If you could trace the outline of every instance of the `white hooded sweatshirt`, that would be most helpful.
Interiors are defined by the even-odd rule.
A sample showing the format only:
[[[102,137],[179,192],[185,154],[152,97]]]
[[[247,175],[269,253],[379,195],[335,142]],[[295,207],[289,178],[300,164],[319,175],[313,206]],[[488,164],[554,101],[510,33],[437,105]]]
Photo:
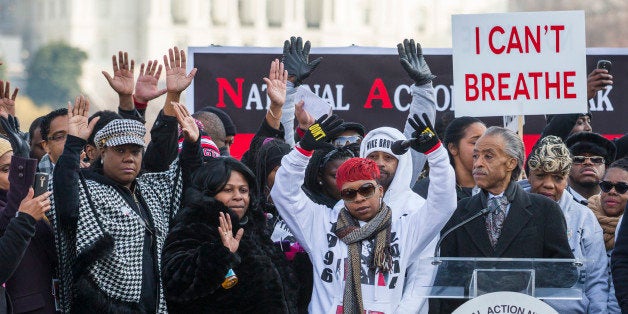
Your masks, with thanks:
[[[456,208],[455,177],[453,170],[449,163],[447,152],[442,146],[427,155],[431,167],[430,176],[431,182],[439,182],[430,187],[427,202],[423,202],[421,208],[404,214],[400,210],[396,215],[393,206],[393,219],[391,227],[391,247],[393,258],[393,270],[388,274],[377,273],[369,269],[366,263],[372,253],[372,243],[368,240],[363,240],[362,263],[362,293],[364,309],[373,313],[407,313],[400,305],[408,289],[405,280],[411,263],[418,260],[422,252],[438,234]],[[334,233],[338,210],[330,211],[326,206],[317,204],[310,200],[301,188],[309,158],[295,149],[282,159],[282,164],[277,173],[271,195],[279,212],[299,242],[308,253],[313,264],[314,288],[309,309],[309,313],[335,313],[342,310],[342,303],[345,280],[345,267],[348,256],[348,247]],[[407,206],[418,207],[415,203]],[[391,198],[392,203],[399,201]]]
[[[423,85],[418,86],[414,84],[410,86],[410,89],[412,97],[412,102],[409,109],[408,118],[412,118],[415,113],[420,117],[425,113],[433,126],[435,126],[436,116],[436,104],[435,89],[433,88],[432,81]],[[423,169],[426,159],[425,155],[417,151],[411,150],[410,153],[412,157],[413,165],[413,169],[411,183],[414,184],[417,180],[418,176]],[[406,120],[403,133],[407,138],[411,138],[412,134],[415,130],[411,126]]]
[[[390,148],[391,143],[398,140],[406,140],[406,136],[396,129],[389,127],[380,127],[369,132],[363,140],[360,149],[360,157],[366,158],[372,151],[383,151],[396,157],[398,162],[394,178],[384,195],[384,201],[392,210],[393,220],[423,208],[426,200],[412,191],[413,161],[411,153],[412,149],[401,155],[394,154]],[[421,263],[417,260],[410,265],[407,276],[403,299],[397,311],[399,313],[428,313],[427,299],[420,296],[427,292],[428,288],[433,283],[437,268],[427,263]],[[432,256],[439,237],[438,233],[421,253],[420,258],[427,258]],[[344,206],[341,200],[334,209],[339,210]]]

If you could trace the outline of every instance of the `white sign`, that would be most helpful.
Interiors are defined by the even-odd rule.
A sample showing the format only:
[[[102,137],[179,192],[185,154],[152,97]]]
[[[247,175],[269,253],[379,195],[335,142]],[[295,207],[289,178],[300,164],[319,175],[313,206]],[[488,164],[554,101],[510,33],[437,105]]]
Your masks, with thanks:
[[[462,15],[452,15],[453,47],[453,63],[455,116],[493,116],[539,114],[577,113],[587,111],[585,21],[583,11],[561,11],[557,12],[527,12],[496,14]]]
[[[510,313],[539,314],[559,314],[552,307],[540,300],[526,294],[511,292],[497,292],[485,294],[470,300],[456,309],[452,314],[498,314]]]

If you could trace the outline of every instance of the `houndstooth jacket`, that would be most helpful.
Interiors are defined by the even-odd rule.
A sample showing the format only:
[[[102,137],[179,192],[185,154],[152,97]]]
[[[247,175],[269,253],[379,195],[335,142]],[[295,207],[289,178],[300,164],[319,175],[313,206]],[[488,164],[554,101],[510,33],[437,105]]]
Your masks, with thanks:
[[[80,139],[69,137],[65,153],[74,149],[70,163],[75,169],[65,169],[73,172],[70,182],[60,182],[55,187],[55,177],[51,182],[58,200],[53,200],[50,215],[51,221],[56,231],[57,249],[59,253],[61,288],[60,295],[64,311],[69,312],[76,307],[77,296],[83,292],[77,285],[78,270],[85,269],[88,277],[97,287],[97,291],[104,294],[104,300],[114,300],[133,309],[139,304],[142,290],[142,269],[145,228],[139,215],[132,209],[127,197],[121,192],[120,187],[104,183],[95,176],[80,174],[74,159],[80,143]],[[183,186],[182,173],[178,158],[170,166],[168,170],[163,172],[142,174],[136,178],[135,195],[141,197],[151,215],[155,230],[157,255],[158,278],[161,271],[161,251],[171,220],[179,207]],[[62,203],[58,199],[59,185],[74,185],[78,192],[78,199],[74,201],[68,197],[63,197]],[[79,208],[77,216],[69,219],[63,216],[58,206]],[[159,284],[159,300],[158,313],[168,313],[160,279]],[[54,176],[64,167],[66,160],[61,157]],[[112,239],[112,245],[109,250],[102,249],[106,246],[104,239]],[[198,156],[198,151],[187,154]],[[182,164],[186,158],[181,154]],[[90,307],[82,303],[80,307]]]

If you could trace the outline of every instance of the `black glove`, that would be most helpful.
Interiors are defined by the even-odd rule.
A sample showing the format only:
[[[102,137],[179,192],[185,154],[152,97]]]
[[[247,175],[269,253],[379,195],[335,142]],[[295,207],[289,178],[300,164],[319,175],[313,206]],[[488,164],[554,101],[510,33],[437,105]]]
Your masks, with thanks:
[[[299,143],[300,147],[306,150],[314,150],[330,146],[334,147],[328,143],[328,140],[335,137],[344,131],[342,124],[344,121],[334,114],[333,116],[324,115],[317,120],[314,124],[310,126]]]
[[[423,56],[421,46],[417,42],[416,47],[414,40],[404,39],[403,44],[399,43],[397,46],[401,64],[409,75],[415,82],[417,86],[428,83],[433,80],[436,76],[433,76]]]
[[[289,41],[285,40],[284,45],[282,61],[286,70],[288,71],[289,76],[294,76],[296,80],[294,84],[297,86],[301,84],[303,80],[309,76],[322,60],[322,56],[310,62],[309,61],[309,54],[311,45],[309,41],[306,41],[304,46],[301,37],[296,38],[292,36]]]
[[[423,113],[422,116],[425,123],[421,121],[421,120],[417,114],[414,114],[413,117],[408,119],[409,123],[415,131],[412,133],[412,137],[416,139],[411,142],[410,147],[416,151],[423,153],[429,152],[439,145],[440,141],[431,124],[426,113]]]
[[[17,156],[28,158],[30,151],[29,137],[28,133],[20,132],[20,127],[18,119],[12,115],[8,115],[8,119],[0,116],[0,125],[6,133],[13,150],[13,154]]]

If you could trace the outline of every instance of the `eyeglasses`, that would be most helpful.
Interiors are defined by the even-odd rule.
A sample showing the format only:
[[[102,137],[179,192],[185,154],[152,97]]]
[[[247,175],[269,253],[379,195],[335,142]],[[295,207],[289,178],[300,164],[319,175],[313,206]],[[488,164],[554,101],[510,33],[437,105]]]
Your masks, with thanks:
[[[617,193],[622,194],[626,193],[628,190],[628,184],[625,182],[612,183],[607,181],[600,181],[599,185],[602,191],[606,193],[610,192],[610,191],[613,187]]]
[[[354,202],[356,197],[358,193],[366,199],[371,198],[375,194],[376,186],[372,183],[367,183],[356,189],[345,189],[340,192],[341,198],[346,202]]]
[[[332,144],[336,147],[340,147],[345,146],[349,144],[352,144],[360,142],[363,138],[359,135],[353,135],[351,136],[340,136],[336,138],[332,141]]]
[[[48,140],[53,141],[61,141],[66,139],[67,137],[67,133],[63,132],[61,133],[57,133],[53,135],[48,137]]]
[[[583,164],[588,159],[594,164],[602,164],[605,162],[605,158],[600,156],[573,156],[573,158],[572,159],[574,164]]]

